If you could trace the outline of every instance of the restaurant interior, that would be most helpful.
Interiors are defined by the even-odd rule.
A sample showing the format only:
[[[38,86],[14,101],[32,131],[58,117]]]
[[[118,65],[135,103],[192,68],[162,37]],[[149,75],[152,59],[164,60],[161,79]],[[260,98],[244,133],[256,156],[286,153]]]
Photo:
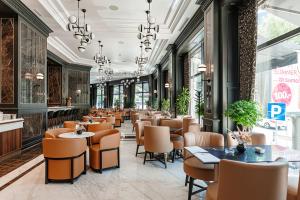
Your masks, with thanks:
[[[150,200],[300,200],[299,170],[300,166],[300,48],[300,2],[295,0],[77,0],[0,0],[0,200],[88,200],[93,199],[116,200],[142,199]]]

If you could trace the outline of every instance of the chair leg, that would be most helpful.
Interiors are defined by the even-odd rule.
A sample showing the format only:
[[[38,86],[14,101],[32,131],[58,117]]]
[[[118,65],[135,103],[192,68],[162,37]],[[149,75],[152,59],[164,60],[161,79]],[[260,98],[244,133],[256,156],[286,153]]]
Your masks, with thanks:
[[[144,160],[143,164],[145,165],[146,159],[148,153],[149,152],[145,151]]]
[[[117,157],[118,155],[118,164],[117,168],[120,168],[120,148],[117,149],[117,155],[118,153]]]
[[[141,145],[137,145],[136,152],[136,156],[137,158],[139,147]]]
[[[172,154],[172,163],[176,162],[175,161],[176,151],[177,150],[173,149]]]
[[[189,177],[190,176],[186,175],[185,184],[186,187],[189,181]]]
[[[164,153],[164,163],[166,169],[167,167],[167,160],[168,154],[166,153]]]
[[[194,178],[192,177],[190,177],[189,184],[188,199],[189,200],[191,200],[192,195],[193,191]]]

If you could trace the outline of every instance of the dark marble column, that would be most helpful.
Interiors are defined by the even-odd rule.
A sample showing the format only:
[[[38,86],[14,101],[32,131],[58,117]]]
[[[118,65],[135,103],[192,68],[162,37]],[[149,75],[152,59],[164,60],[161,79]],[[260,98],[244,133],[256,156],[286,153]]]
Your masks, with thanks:
[[[162,84],[162,76],[161,65],[157,64],[159,65],[156,65],[157,73],[157,99],[159,110],[161,109],[162,92],[163,91]]]

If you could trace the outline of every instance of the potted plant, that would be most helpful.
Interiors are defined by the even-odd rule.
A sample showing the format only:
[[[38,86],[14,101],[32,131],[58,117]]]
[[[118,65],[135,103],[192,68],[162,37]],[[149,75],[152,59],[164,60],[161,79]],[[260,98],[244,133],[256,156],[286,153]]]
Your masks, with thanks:
[[[170,114],[169,112],[170,108],[170,100],[168,99],[163,99],[161,103],[161,108],[164,116],[168,116],[169,118]]]
[[[197,90],[196,89],[196,94],[194,100],[195,98],[195,111],[197,116],[198,116],[199,123],[200,125],[201,117],[204,116],[204,99],[202,95],[202,92]]]
[[[116,110],[120,110],[120,100],[119,99],[115,99],[114,104],[114,108],[115,106]]]
[[[263,117],[261,108],[257,102],[250,100],[239,100],[230,105],[226,111],[225,112],[225,116],[229,117],[236,125],[236,127],[238,131],[237,133],[232,132],[232,137],[238,141],[238,143],[237,150],[241,152],[245,151],[245,144],[250,141],[250,137],[248,133],[256,124]]]
[[[179,117],[181,114],[182,116],[187,115],[188,115],[189,103],[191,99],[190,97],[190,93],[188,88],[183,87],[182,91],[181,92],[178,96],[176,100],[176,106],[178,113]]]

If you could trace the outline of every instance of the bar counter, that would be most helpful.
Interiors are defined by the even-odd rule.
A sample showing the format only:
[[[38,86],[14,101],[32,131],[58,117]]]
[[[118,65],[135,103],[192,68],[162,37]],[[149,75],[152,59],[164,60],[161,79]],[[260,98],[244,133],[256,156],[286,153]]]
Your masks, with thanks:
[[[22,132],[24,120],[23,118],[17,118],[19,119],[4,120],[0,121],[0,161],[11,154],[17,153],[21,151],[22,145]]]

